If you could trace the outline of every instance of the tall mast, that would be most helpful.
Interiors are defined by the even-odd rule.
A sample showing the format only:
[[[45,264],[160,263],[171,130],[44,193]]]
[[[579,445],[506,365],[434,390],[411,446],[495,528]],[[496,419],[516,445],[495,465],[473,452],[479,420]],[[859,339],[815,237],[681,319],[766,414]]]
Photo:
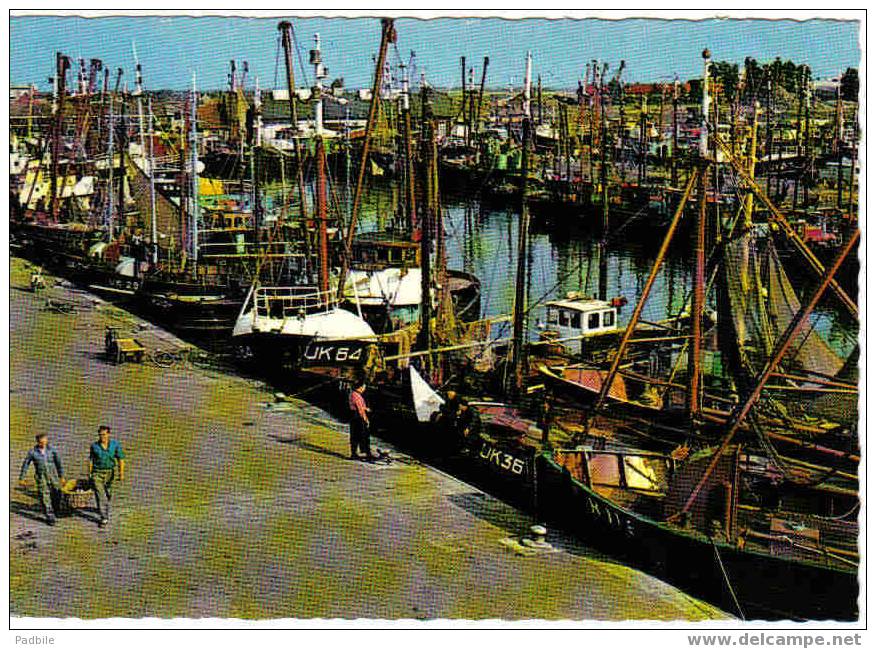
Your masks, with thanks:
[[[127,225],[125,209],[126,205],[125,189],[126,181],[126,167],[125,156],[128,145],[128,138],[126,118],[126,106],[125,97],[122,95],[119,123],[119,198],[117,210],[118,214],[118,227],[123,230]]]
[[[296,92],[294,74],[294,67],[292,55],[292,25],[287,21],[281,21],[278,26],[281,36],[286,69],[287,85],[289,96],[291,123],[291,132],[294,143],[293,149],[299,198],[300,217],[305,223],[307,215],[307,199],[303,172],[304,160],[301,150],[298,134],[298,120],[296,102]],[[308,269],[308,276],[310,275],[309,266],[310,262],[309,245],[309,235],[304,241],[308,247],[308,253],[305,263]]]
[[[112,96],[109,96],[108,125],[108,171],[107,194],[108,203],[107,224],[109,241],[114,241],[114,172],[115,162],[114,139],[115,128],[114,117],[114,101]]]
[[[254,125],[255,135],[254,133],[255,146],[260,147],[262,143],[262,129],[263,123],[262,108],[261,93],[259,81],[259,77],[255,76],[255,82],[254,99],[253,103],[254,107]]]
[[[196,75],[193,71],[191,100],[190,149],[191,171],[191,231],[192,235],[191,248],[191,257],[197,272],[197,267],[199,247],[199,189],[197,137],[197,102]]]
[[[313,102],[314,100],[314,117],[315,131],[318,137],[323,133],[323,80],[326,76],[326,71],[321,58],[320,36],[317,32],[314,36],[315,48],[310,53],[310,61],[314,68],[315,84]]]
[[[526,318],[528,278],[528,261],[529,215],[528,200],[529,150],[532,124],[531,105],[531,71],[532,65],[531,52],[526,53],[526,70],[524,83],[523,106],[524,114],[521,171],[521,214],[518,233],[517,262],[513,322],[513,331],[511,355],[511,377],[513,391],[518,394],[522,392],[525,375],[524,340],[526,333]]]
[[[351,213],[345,240],[344,252],[338,286],[339,296],[343,293],[347,273],[349,266],[349,254],[355,234],[359,209],[364,188],[364,180],[369,158],[371,136],[376,124],[380,93],[382,85],[383,71],[389,43],[395,42],[396,36],[394,28],[394,20],[390,18],[381,19],[382,27],[381,41],[376,64],[370,105],[363,146],[361,163],[359,169]]]
[[[842,208],[843,202],[842,198],[844,181],[843,176],[843,165],[844,161],[843,148],[844,130],[843,103],[840,83],[837,88],[835,119],[835,141],[837,168],[837,181],[836,204],[838,208]]]
[[[473,131],[477,125],[475,119],[475,104],[476,96],[474,82],[474,68],[470,66],[469,71],[468,83],[469,91],[469,98],[468,102],[469,106],[468,115],[468,131],[469,145],[474,135]]]
[[[421,102],[423,133],[422,141],[425,200],[426,205],[422,215],[420,227],[421,304],[420,323],[418,346],[424,350],[429,350],[431,346],[431,317],[432,313],[431,294],[431,254],[432,236],[435,219],[434,207],[432,199],[434,192],[432,186],[434,178],[431,172],[432,141],[434,140],[434,125],[431,100],[429,96],[429,90],[426,85],[421,84]]]
[[[804,69],[800,68],[797,74],[797,109],[795,133],[795,153],[798,166],[802,158],[803,148],[803,138],[802,134],[803,126],[804,80]],[[793,209],[797,209],[798,203],[799,187],[802,174],[799,170],[794,177],[793,196],[792,203]]]
[[[144,120],[142,100],[143,89],[141,64],[138,59],[135,45],[132,41],[132,50],[135,63],[135,86],[134,95],[137,101],[138,122],[139,142],[141,155],[145,155],[146,151],[145,147],[144,132]]]
[[[542,81],[540,73],[537,77],[537,93],[538,123],[540,126],[543,122],[543,113],[542,90]]]
[[[416,204],[416,197],[413,158],[412,139],[412,130],[410,110],[410,99],[409,72],[406,65],[402,62],[402,91],[400,99],[403,122],[404,153],[405,167],[405,189],[406,193],[405,210],[407,221],[408,234],[413,236],[417,227]]]
[[[282,45],[283,46],[290,106],[291,124],[293,134],[297,132],[298,128],[298,120],[295,93],[294,64],[293,65],[291,35],[292,25],[287,21],[283,21],[279,23],[278,28],[281,33]]]
[[[468,131],[467,108],[466,65],[466,57],[461,55],[460,60],[461,84],[462,91],[461,108],[461,114],[462,118],[464,139],[468,144]]]
[[[52,135],[51,185],[51,201],[50,208],[52,220],[57,221],[59,212],[58,188],[59,176],[59,168],[63,130],[64,102],[66,91],[66,75],[71,61],[68,57],[58,52],[56,56],[56,72],[54,82],[55,91],[54,114],[54,125]]]
[[[479,126],[483,101],[485,83],[488,65],[490,60],[488,56],[484,56],[483,66],[476,108],[475,127],[478,128]]]
[[[648,112],[647,101],[647,96],[644,92],[641,96],[640,105],[639,128],[639,149],[638,172],[638,182],[639,186],[643,186],[646,182],[646,168],[647,146],[648,142],[647,135],[647,116]]]
[[[808,206],[809,199],[810,152],[811,154],[810,123],[811,91],[810,74],[810,70],[808,66],[804,66],[804,148],[803,146],[804,166],[803,203],[804,207]]]
[[[757,156],[757,139],[758,115],[760,108],[760,102],[755,100],[753,108],[752,115],[751,136],[749,148],[748,167],[749,173],[753,179],[755,175]],[[743,227],[748,230],[752,225],[754,193],[750,190],[745,197],[743,212]]]
[[[766,178],[766,195],[770,197],[771,193],[773,170],[772,150],[773,138],[773,115],[772,68],[767,68],[767,80],[766,89],[767,93],[766,120],[766,151],[767,165],[765,174]]]
[[[672,113],[672,147],[671,170],[671,184],[673,188],[678,186],[678,106],[680,82],[676,74],[673,86]]]
[[[317,187],[316,197],[318,221],[319,263],[319,285],[320,299],[325,301],[326,306],[329,302],[329,260],[327,226],[328,213],[324,142],[322,136],[317,135],[316,140]]]
[[[692,292],[691,319],[691,337],[688,349],[688,411],[692,424],[697,425],[702,405],[701,372],[700,358],[702,343],[702,320],[705,298],[705,239],[707,212],[707,190],[709,167],[709,157],[712,153],[708,133],[708,126],[710,103],[710,51],[706,48],[702,54],[704,63],[703,104],[703,130],[700,143],[699,210],[694,242],[695,257]],[[716,132],[715,137],[716,142],[718,137]]]
[[[153,117],[151,102],[151,98],[147,98],[148,123],[149,137],[149,170],[150,192],[150,208],[151,216],[150,220],[151,232],[152,263],[153,267],[158,265],[158,243],[157,222],[156,203],[155,182],[154,178],[155,172]]]
[[[711,99],[710,94],[710,72],[711,54],[709,50],[705,49],[702,54],[704,63],[703,74],[701,115],[701,130],[699,146],[700,153],[700,157],[704,159],[708,157],[709,149],[708,122],[710,118]]]
[[[702,316],[705,298],[705,240],[707,209],[706,189],[708,174],[708,162],[704,160],[699,177],[699,211],[695,233],[694,248],[695,252],[694,279],[691,314],[691,336],[688,355],[688,379],[689,383],[688,398],[688,411],[692,422],[695,426],[698,422],[702,404],[700,353],[702,338]]]
[[[600,173],[600,182],[602,207],[602,236],[599,242],[598,289],[598,297],[602,300],[607,299],[607,257],[606,250],[610,226],[609,219],[609,195],[608,158],[607,154],[608,146],[606,109],[600,110],[600,152],[601,156]],[[601,95],[606,91],[600,80],[598,91]],[[599,100],[602,103],[604,97]]]
[[[257,76],[256,78],[256,88],[254,96],[252,128],[246,139],[249,150],[249,160],[252,197],[252,220],[254,240],[258,246],[262,212],[261,205],[261,196],[259,184],[259,163],[261,116],[261,99]],[[241,138],[242,147],[244,138]]]

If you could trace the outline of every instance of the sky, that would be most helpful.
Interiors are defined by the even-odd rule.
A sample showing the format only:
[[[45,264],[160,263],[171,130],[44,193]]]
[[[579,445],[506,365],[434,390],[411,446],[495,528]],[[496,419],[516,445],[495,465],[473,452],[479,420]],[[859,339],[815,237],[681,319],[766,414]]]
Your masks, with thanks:
[[[702,49],[710,48],[714,59],[741,63],[747,55],[766,62],[777,56],[810,65],[816,78],[829,78],[860,64],[858,21],[723,19],[699,21],[648,19],[563,19],[439,18],[429,20],[406,18],[395,21],[399,41],[390,51],[391,61],[407,60],[414,50],[418,68],[434,86],[460,85],[460,55],[474,68],[477,82],[484,55],[491,57],[486,85],[496,88],[522,84],[526,50],[532,50],[534,76],[540,75],[546,88],[573,89],[590,59],[609,62],[611,76],[622,58],[626,61],[625,81],[654,81],[702,76]],[[199,90],[225,87],[230,59],[249,62],[249,86],[258,74],[261,87],[283,87],[284,81],[276,18],[156,16],[82,18],[74,16],[13,16],[10,20],[10,81],[14,84],[35,83],[48,90],[56,50],[75,58],[100,58],[113,69],[125,67],[124,79],[133,86],[133,43],[142,66],[145,88],[176,89],[190,87],[194,69]],[[379,19],[372,18],[290,18],[305,64],[316,32],[320,33],[324,60],[330,78],[343,77],[348,88],[369,87],[381,32]],[[296,64],[296,80],[301,87],[313,77],[309,67],[305,76]],[[75,81],[75,71],[67,81]]]

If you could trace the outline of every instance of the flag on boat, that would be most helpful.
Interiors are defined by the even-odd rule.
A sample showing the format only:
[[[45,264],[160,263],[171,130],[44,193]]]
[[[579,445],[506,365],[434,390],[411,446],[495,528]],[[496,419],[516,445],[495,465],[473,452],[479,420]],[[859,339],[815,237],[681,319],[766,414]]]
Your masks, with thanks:
[[[410,380],[414,405],[418,421],[422,423],[429,421],[432,415],[439,410],[440,406],[444,403],[444,399],[422,378],[412,364],[410,367]]]

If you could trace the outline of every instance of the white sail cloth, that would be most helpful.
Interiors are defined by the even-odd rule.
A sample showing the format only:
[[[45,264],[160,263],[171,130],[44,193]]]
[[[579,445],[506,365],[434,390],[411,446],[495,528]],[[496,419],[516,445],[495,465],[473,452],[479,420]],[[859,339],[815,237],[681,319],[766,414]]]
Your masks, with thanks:
[[[412,364],[410,367],[410,379],[412,392],[412,396],[418,421],[422,423],[428,422],[433,414],[438,411],[444,400],[419,374]]]

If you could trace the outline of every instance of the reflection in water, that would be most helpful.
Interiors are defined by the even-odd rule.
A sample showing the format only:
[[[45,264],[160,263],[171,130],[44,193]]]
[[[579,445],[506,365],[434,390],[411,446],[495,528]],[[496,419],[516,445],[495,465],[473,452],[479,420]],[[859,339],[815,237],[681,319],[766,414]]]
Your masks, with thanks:
[[[517,207],[496,207],[482,202],[475,196],[445,195],[443,199],[448,267],[474,273],[482,282],[482,316],[509,315],[513,310],[519,213]],[[599,290],[600,255],[602,251],[598,233],[583,231],[570,231],[542,226],[534,218],[530,241],[529,321],[532,338],[537,336],[536,324],[542,316],[541,304],[574,291],[596,296]],[[624,297],[627,305],[620,309],[620,324],[626,324],[642,290],[661,243],[661,234],[653,234],[650,239],[638,238],[622,233],[605,246],[606,298]],[[678,315],[685,310],[691,294],[692,262],[688,246],[672,246],[660,270],[642,314],[644,321],[656,321]],[[399,194],[389,183],[373,184],[365,191],[358,224],[359,232],[385,229],[401,211]],[[856,341],[856,331],[836,318],[832,309],[820,308],[811,316],[814,326],[838,353],[848,356]],[[714,291],[707,296],[707,308],[716,309]],[[510,335],[510,323],[495,332],[499,337]],[[336,195],[351,198],[351,193],[341,185]],[[691,237],[690,231],[679,231],[678,237]],[[339,207],[347,221],[348,205]]]

